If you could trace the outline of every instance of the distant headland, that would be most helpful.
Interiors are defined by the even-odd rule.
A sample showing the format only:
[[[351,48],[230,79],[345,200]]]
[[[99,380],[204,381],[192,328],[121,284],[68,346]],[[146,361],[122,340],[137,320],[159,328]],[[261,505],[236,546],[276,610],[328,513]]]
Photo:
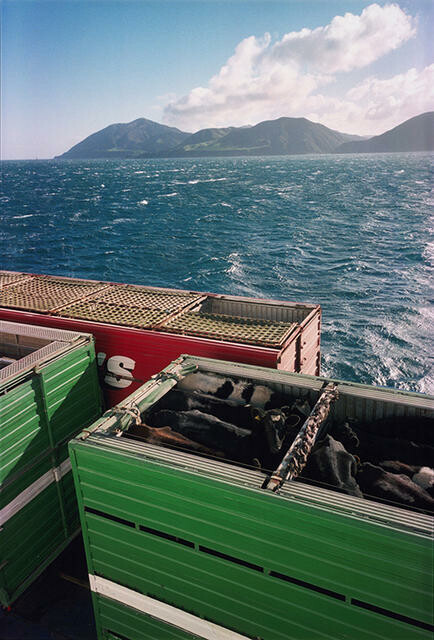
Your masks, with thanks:
[[[304,118],[281,117],[275,120],[264,121],[254,126],[203,129],[192,134],[142,118],[129,123],[113,124],[87,137],[57,158],[66,159],[205,157],[347,153],[434,151],[434,111],[421,114],[380,135],[369,138],[341,133]]]

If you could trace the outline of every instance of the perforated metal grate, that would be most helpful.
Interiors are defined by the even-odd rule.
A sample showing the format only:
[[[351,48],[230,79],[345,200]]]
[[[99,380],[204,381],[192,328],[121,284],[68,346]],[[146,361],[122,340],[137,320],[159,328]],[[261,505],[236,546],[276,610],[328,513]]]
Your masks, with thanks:
[[[297,323],[271,322],[235,316],[201,313],[186,312],[166,321],[161,328],[165,331],[176,333],[251,344],[273,347],[281,346],[289,334],[297,327]]]
[[[64,351],[68,343],[54,341],[17,360],[4,368],[0,372],[0,384],[4,383],[5,381],[42,362],[57,352]]]
[[[5,333],[13,334],[19,338],[19,342],[21,342],[21,338],[34,338],[42,340],[61,342],[72,342],[82,339],[87,335],[78,332],[60,329],[56,329],[48,327],[43,327],[6,321],[2,321],[0,329],[0,345]]]
[[[105,283],[92,283],[80,281],[58,279],[50,277],[40,276],[18,283],[11,287],[7,287],[0,292],[0,306],[23,309],[33,311],[38,311],[49,312],[61,306],[107,287]]]
[[[107,303],[127,306],[131,308],[152,309],[164,310],[168,312],[179,311],[194,302],[199,300],[203,297],[197,294],[177,292],[163,292],[157,291],[143,287],[121,286],[113,286],[93,296],[92,300],[102,301]]]
[[[166,311],[158,309],[148,309],[136,307],[129,307],[124,305],[108,304],[102,301],[84,300],[73,304],[62,309],[58,314],[64,317],[68,317],[112,324],[141,328],[151,328],[162,321],[168,316]]]
[[[0,290],[5,286],[24,280],[27,280],[33,277],[27,274],[23,273],[13,272],[4,271],[0,270]]]

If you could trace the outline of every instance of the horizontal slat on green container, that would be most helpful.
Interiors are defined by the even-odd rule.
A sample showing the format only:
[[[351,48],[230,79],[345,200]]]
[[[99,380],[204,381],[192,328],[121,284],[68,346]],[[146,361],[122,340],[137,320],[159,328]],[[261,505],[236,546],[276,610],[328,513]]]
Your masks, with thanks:
[[[24,466],[33,460],[36,456],[40,455],[50,447],[49,436],[42,408],[39,386],[33,378],[24,382],[4,395],[0,395],[0,414],[1,418],[0,441],[1,458],[0,463],[0,482],[4,481],[17,466]]]
[[[97,606],[99,611],[102,628],[102,638],[105,640],[124,640],[124,638],[135,638],[135,640],[148,640],[151,638],[154,640],[195,640],[197,637],[143,614],[129,607],[120,604],[112,600],[97,595]]]
[[[31,486],[39,481],[42,476],[44,476],[57,465],[56,457],[52,451],[44,452],[44,455],[34,459],[33,462],[26,471],[13,478],[9,481],[1,485],[0,498],[0,511],[8,505]]]
[[[54,443],[57,444],[77,433],[77,424],[87,424],[100,415],[100,402],[94,350],[86,347],[73,351],[68,357],[53,363],[46,367],[41,374],[43,381],[46,400],[46,410]]]

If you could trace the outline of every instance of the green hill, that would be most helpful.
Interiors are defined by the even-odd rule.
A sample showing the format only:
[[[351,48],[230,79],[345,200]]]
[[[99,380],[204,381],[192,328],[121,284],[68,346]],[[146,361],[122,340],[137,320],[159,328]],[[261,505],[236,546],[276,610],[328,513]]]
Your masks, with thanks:
[[[140,118],[129,123],[123,124],[113,124],[89,136],[59,157],[64,158],[81,158],[85,159],[104,158],[120,158],[153,157],[163,154],[179,144],[190,135],[175,128],[163,125],[144,118]]]
[[[359,139],[359,137],[340,133],[322,125],[314,123],[304,118],[291,118],[283,117],[275,120],[265,121],[251,127],[244,127],[225,129],[206,129],[207,135],[202,138],[202,131],[192,135],[171,151],[169,156],[217,156],[240,155],[281,155],[315,153],[331,153],[342,143],[349,140]]]
[[[178,152],[183,154],[187,153],[188,154],[196,152],[200,153],[204,150],[211,148],[230,132],[235,128],[229,127],[227,128],[210,128],[201,130],[191,135],[184,140],[182,144],[175,148],[172,153]]]
[[[336,151],[339,153],[357,153],[390,152],[429,151],[434,150],[434,112],[428,112],[419,115],[408,120],[394,128],[380,135],[371,138],[367,140],[348,142],[341,145]]]

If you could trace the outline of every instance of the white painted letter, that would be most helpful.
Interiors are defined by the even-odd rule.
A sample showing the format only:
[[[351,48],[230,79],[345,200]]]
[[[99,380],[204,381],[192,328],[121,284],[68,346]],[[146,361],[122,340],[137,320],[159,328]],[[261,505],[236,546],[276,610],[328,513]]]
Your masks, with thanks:
[[[120,388],[126,388],[131,384],[133,376],[131,372],[132,372],[135,366],[135,361],[127,356],[111,356],[107,362],[107,374],[104,379],[107,384],[113,387]],[[116,377],[121,376],[123,377]],[[124,379],[129,378],[131,379]]]

